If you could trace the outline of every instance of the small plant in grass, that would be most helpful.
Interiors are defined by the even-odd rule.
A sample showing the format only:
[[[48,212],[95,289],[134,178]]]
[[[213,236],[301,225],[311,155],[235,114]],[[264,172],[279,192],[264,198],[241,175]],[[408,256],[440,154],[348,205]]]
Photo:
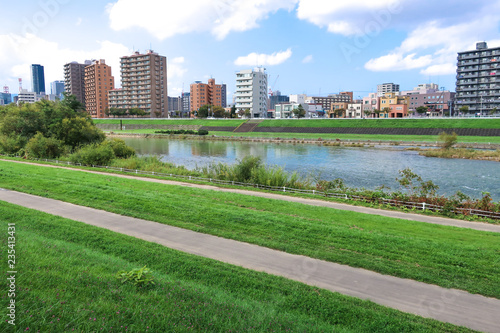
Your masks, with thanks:
[[[123,283],[132,283],[137,286],[147,286],[155,284],[154,277],[151,273],[153,272],[149,269],[145,266],[139,269],[134,269],[128,272],[123,270],[116,273],[116,278],[119,279]]]

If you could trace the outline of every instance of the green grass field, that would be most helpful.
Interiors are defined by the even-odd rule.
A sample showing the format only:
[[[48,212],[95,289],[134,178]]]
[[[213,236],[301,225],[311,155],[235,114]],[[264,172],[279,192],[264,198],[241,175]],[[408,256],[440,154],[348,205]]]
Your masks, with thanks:
[[[192,125],[215,126],[222,126],[237,127],[247,120],[235,119],[159,119],[150,119],[152,120],[144,119],[123,119],[122,122],[123,125],[133,124],[156,125]],[[120,124],[120,120],[116,119],[93,119],[95,124]]]
[[[262,332],[469,332],[470,330],[404,313],[377,305],[282,278],[241,268],[172,250],[159,245],[66,219],[5,203],[0,201],[0,224],[6,232],[8,223],[16,223],[16,271],[16,327],[8,325],[4,319],[0,325],[1,332],[202,332],[239,332],[243,331]],[[120,270],[131,270],[145,265],[152,269],[156,285],[145,288],[121,283],[113,276]],[[7,248],[7,237],[1,237],[2,247]],[[6,260],[1,263],[3,271],[7,271]],[[4,278],[0,284],[7,290],[7,283]],[[4,307],[8,299],[3,296]]]
[[[109,211],[124,215],[146,219],[205,233],[255,244],[287,252],[368,269],[382,273],[499,298],[500,270],[498,255],[500,248],[500,234],[490,233],[409,221],[272,200],[241,195],[159,184],[80,172],[6,162],[0,162],[0,187],[11,189]]]
[[[491,119],[471,118],[469,119],[299,119],[265,120],[258,125],[260,127],[343,127],[366,128],[479,128],[483,129],[496,128],[500,128],[500,119]]]

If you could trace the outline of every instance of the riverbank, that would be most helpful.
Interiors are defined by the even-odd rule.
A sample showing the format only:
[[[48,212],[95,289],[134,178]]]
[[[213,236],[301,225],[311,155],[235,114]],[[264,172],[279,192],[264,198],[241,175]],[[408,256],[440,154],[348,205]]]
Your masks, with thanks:
[[[274,143],[279,144],[283,143],[292,144],[311,144],[329,146],[404,146],[427,147],[439,147],[440,143],[434,139],[434,141],[387,140],[355,139],[336,139],[326,138],[327,134],[322,137],[314,138],[301,138],[299,134],[292,138],[291,135],[279,136],[267,136],[229,135],[222,135],[210,134],[205,136],[189,135],[173,135],[155,134],[153,129],[150,133],[122,133],[111,131],[105,133],[109,137],[113,137],[122,138],[126,137],[135,138],[160,138],[181,140],[222,141],[249,142],[253,142]],[[456,145],[460,148],[483,149],[500,149],[500,137],[497,142],[461,142]]]
[[[498,149],[493,151],[491,150],[478,150],[461,148],[441,149],[425,149],[415,148],[411,150],[419,151],[419,154],[423,156],[430,157],[444,158],[467,159],[478,160],[493,161],[500,162],[500,150]]]

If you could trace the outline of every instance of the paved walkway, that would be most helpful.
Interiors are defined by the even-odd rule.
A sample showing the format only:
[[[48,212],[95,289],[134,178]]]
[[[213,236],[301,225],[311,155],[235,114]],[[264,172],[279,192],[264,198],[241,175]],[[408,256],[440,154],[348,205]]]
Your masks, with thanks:
[[[285,201],[317,206],[357,212],[421,222],[450,226],[473,229],[481,231],[500,232],[500,224],[496,225],[487,223],[473,222],[448,218],[422,215],[402,212],[385,210],[352,205],[332,202],[315,199],[310,199],[290,196],[274,193],[262,192],[240,189],[223,188],[210,185],[204,185],[189,183],[178,181],[165,180],[127,175],[79,169],[50,165],[0,159],[0,161],[34,165],[46,167],[59,168],[71,170],[79,172],[85,172],[123,178],[139,180],[170,185],[176,185],[225,192],[235,193]]]
[[[254,245],[191,231],[154,222],[129,217],[55,200],[8,190],[0,189],[0,200],[104,228],[185,252],[210,258],[254,270],[261,271],[299,281],[304,283],[347,295],[370,300],[376,303],[410,313],[486,332],[500,332],[500,318],[497,313],[500,308],[500,300],[472,294],[460,290],[448,289],[411,280],[382,275],[374,272],[297,255],[290,254]]]

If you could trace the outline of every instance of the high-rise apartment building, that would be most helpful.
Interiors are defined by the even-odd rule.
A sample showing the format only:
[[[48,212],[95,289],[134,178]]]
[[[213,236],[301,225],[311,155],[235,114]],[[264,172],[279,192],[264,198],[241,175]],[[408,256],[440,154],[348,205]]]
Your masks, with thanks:
[[[455,113],[458,113],[463,106],[467,107],[469,112],[480,113],[486,113],[496,108],[500,110],[500,47],[494,48],[488,48],[486,42],[481,42],[476,44],[476,50],[466,51],[458,53],[457,75],[456,86],[456,94]]]
[[[93,63],[89,60],[87,60],[82,64],[75,62],[68,63],[64,65],[64,88],[65,92],[71,95],[74,95],[78,101],[85,105],[85,67],[90,65]]]
[[[377,95],[380,97],[384,96],[386,92],[387,93],[395,93],[399,92],[400,87],[399,84],[389,83],[385,83],[377,85]]]
[[[125,56],[121,58],[121,67],[122,89],[118,90],[114,90],[110,92],[110,107],[124,108],[126,109],[137,108],[145,111],[153,118],[160,118],[168,116],[168,100],[167,77],[167,58],[158,54],[149,49],[144,55],[137,52],[130,56]]]
[[[101,59],[93,62],[92,65],[85,67],[85,107],[87,112],[93,117],[98,118],[102,118],[106,117],[105,111],[109,108],[108,96],[108,92],[114,89],[114,77],[112,76],[111,67],[105,64],[105,60]]]
[[[32,64],[31,67],[32,90],[32,91],[38,94],[44,94],[46,90],[45,89],[44,67],[38,64]]]
[[[208,84],[205,84],[200,81],[196,81],[196,82],[190,85],[190,99],[191,111],[198,110],[201,106],[205,105],[209,105],[220,106],[224,108],[227,106],[226,95],[226,84],[215,84],[215,79],[212,78],[208,80]]]
[[[257,68],[253,70],[243,70],[236,73],[236,81],[235,104],[237,110],[250,110],[251,118],[267,118],[268,92],[268,76],[264,68]]]
[[[185,112],[190,112],[191,109],[190,104],[191,106],[190,99],[190,93],[183,93],[181,97],[182,97],[182,111]]]

